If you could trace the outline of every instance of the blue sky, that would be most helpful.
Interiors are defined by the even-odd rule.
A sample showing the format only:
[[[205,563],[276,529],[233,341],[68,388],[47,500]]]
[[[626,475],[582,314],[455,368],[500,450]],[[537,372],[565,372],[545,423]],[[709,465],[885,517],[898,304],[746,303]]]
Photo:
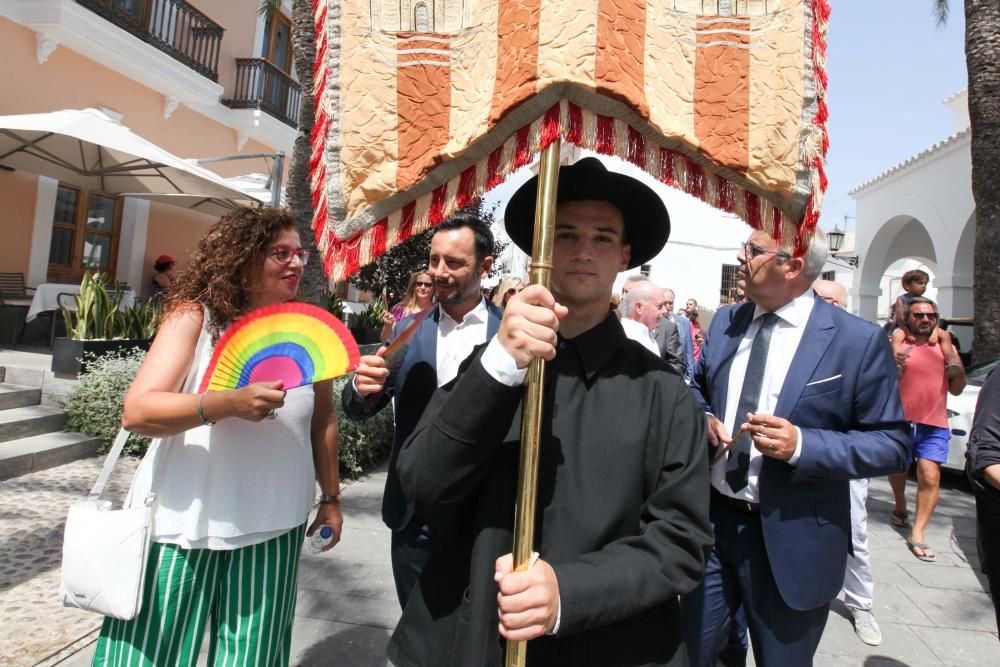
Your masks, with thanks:
[[[831,0],[832,12],[828,39],[829,110],[830,150],[827,161],[829,183],[820,224],[825,228],[844,227],[844,214],[854,216],[854,202],[847,191],[952,134],[954,116],[943,100],[966,85],[963,2],[952,0],[952,11],[946,27],[937,28],[931,10],[933,0]]]

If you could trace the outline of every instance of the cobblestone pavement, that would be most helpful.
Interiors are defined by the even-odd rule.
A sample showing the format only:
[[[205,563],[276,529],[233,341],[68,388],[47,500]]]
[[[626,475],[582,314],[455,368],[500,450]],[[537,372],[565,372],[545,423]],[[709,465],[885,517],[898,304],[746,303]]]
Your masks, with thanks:
[[[62,538],[67,511],[70,505],[88,494],[99,474],[104,458],[96,457],[0,482],[0,619],[0,663],[6,666],[52,664],[92,640],[103,618],[93,613],[63,607],[58,597]],[[138,463],[135,459],[123,457],[117,465],[104,497],[122,501]]]
[[[943,482],[941,500],[926,537],[939,556],[936,563],[919,562],[904,546],[905,533],[888,525],[893,498],[885,478],[873,480],[869,500],[869,535],[875,581],[875,613],[884,637],[882,646],[870,647],[858,641],[843,602],[835,599],[814,664],[818,667],[850,665],[869,667],[911,667],[1000,665],[1000,652],[992,606],[977,561],[974,539],[974,502],[960,477],[948,474]],[[57,598],[59,555],[64,515],[71,501],[85,495],[99,471],[101,459],[95,458],[0,483],[0,665],[31,665],[89,667],[100,619],[95,614],[62,608]],[[385,667],[385,646],[399,616],[389,561],[389,532],[382,523],[379,510],[385,479],[384,467],[344,488],[344,536],[337,548],[321,556],[303,556],[300,568],[298,602],[292,640],[291,664],[302,667],[345,665],[352,667]],[[135,467],[135,461],[122,461],[113,480],[113,494],[121,498]],[[914,486],[912,480],[907,489],[912,509]],[[204,644],[198,665],[206,665]]]

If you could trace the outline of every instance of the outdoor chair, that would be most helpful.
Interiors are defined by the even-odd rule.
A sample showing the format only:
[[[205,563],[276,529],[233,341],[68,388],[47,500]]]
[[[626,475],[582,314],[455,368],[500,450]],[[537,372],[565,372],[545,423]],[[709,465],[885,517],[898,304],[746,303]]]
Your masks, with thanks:
[[[27,287],[25,283],[24,274],[19,272],[0,272],[0,309],[15,311],[14,331],[11,343],[16,346],[23,332],[26,315],[31,306],[33,289]]]

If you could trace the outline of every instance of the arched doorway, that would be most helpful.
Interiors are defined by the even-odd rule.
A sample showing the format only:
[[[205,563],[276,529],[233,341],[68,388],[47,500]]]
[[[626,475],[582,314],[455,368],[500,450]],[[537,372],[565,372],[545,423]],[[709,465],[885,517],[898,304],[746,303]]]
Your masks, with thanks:
[[[929,273],[936,274],[938,257],[933,241],[925,226],[914,216],[902,214],[894,217],[882,224],[871,241],[859,267],[858,275],[860,279],[855,289],[858,297],[854,301],[859,316],[870,321],[875,321],[886,314],[894,294],[890,293],[893,288],[890,275],[886,282],[887,270],[901,260],[912,259],[928,267]]]

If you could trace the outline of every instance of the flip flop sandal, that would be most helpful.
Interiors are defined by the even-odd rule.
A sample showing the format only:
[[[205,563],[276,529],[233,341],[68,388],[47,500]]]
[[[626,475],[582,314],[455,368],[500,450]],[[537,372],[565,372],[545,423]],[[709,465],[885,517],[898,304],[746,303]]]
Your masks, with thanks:
[[[892,510],[890,518],[890,523],[894,526],[902,528],[906,528],[910,527],[908,519],[908,511],[901,512],[896,510]]]
[[[917,542],[913,542],[907,539],[906,544],[913,555],[919,559],[926,562],[934,562],[936,558],[936,554],[932,554],[928,555],[927,551],[931,551],[930,547],[925,543]],[[917,549],[922,550],[922,554],[917,554]]]

